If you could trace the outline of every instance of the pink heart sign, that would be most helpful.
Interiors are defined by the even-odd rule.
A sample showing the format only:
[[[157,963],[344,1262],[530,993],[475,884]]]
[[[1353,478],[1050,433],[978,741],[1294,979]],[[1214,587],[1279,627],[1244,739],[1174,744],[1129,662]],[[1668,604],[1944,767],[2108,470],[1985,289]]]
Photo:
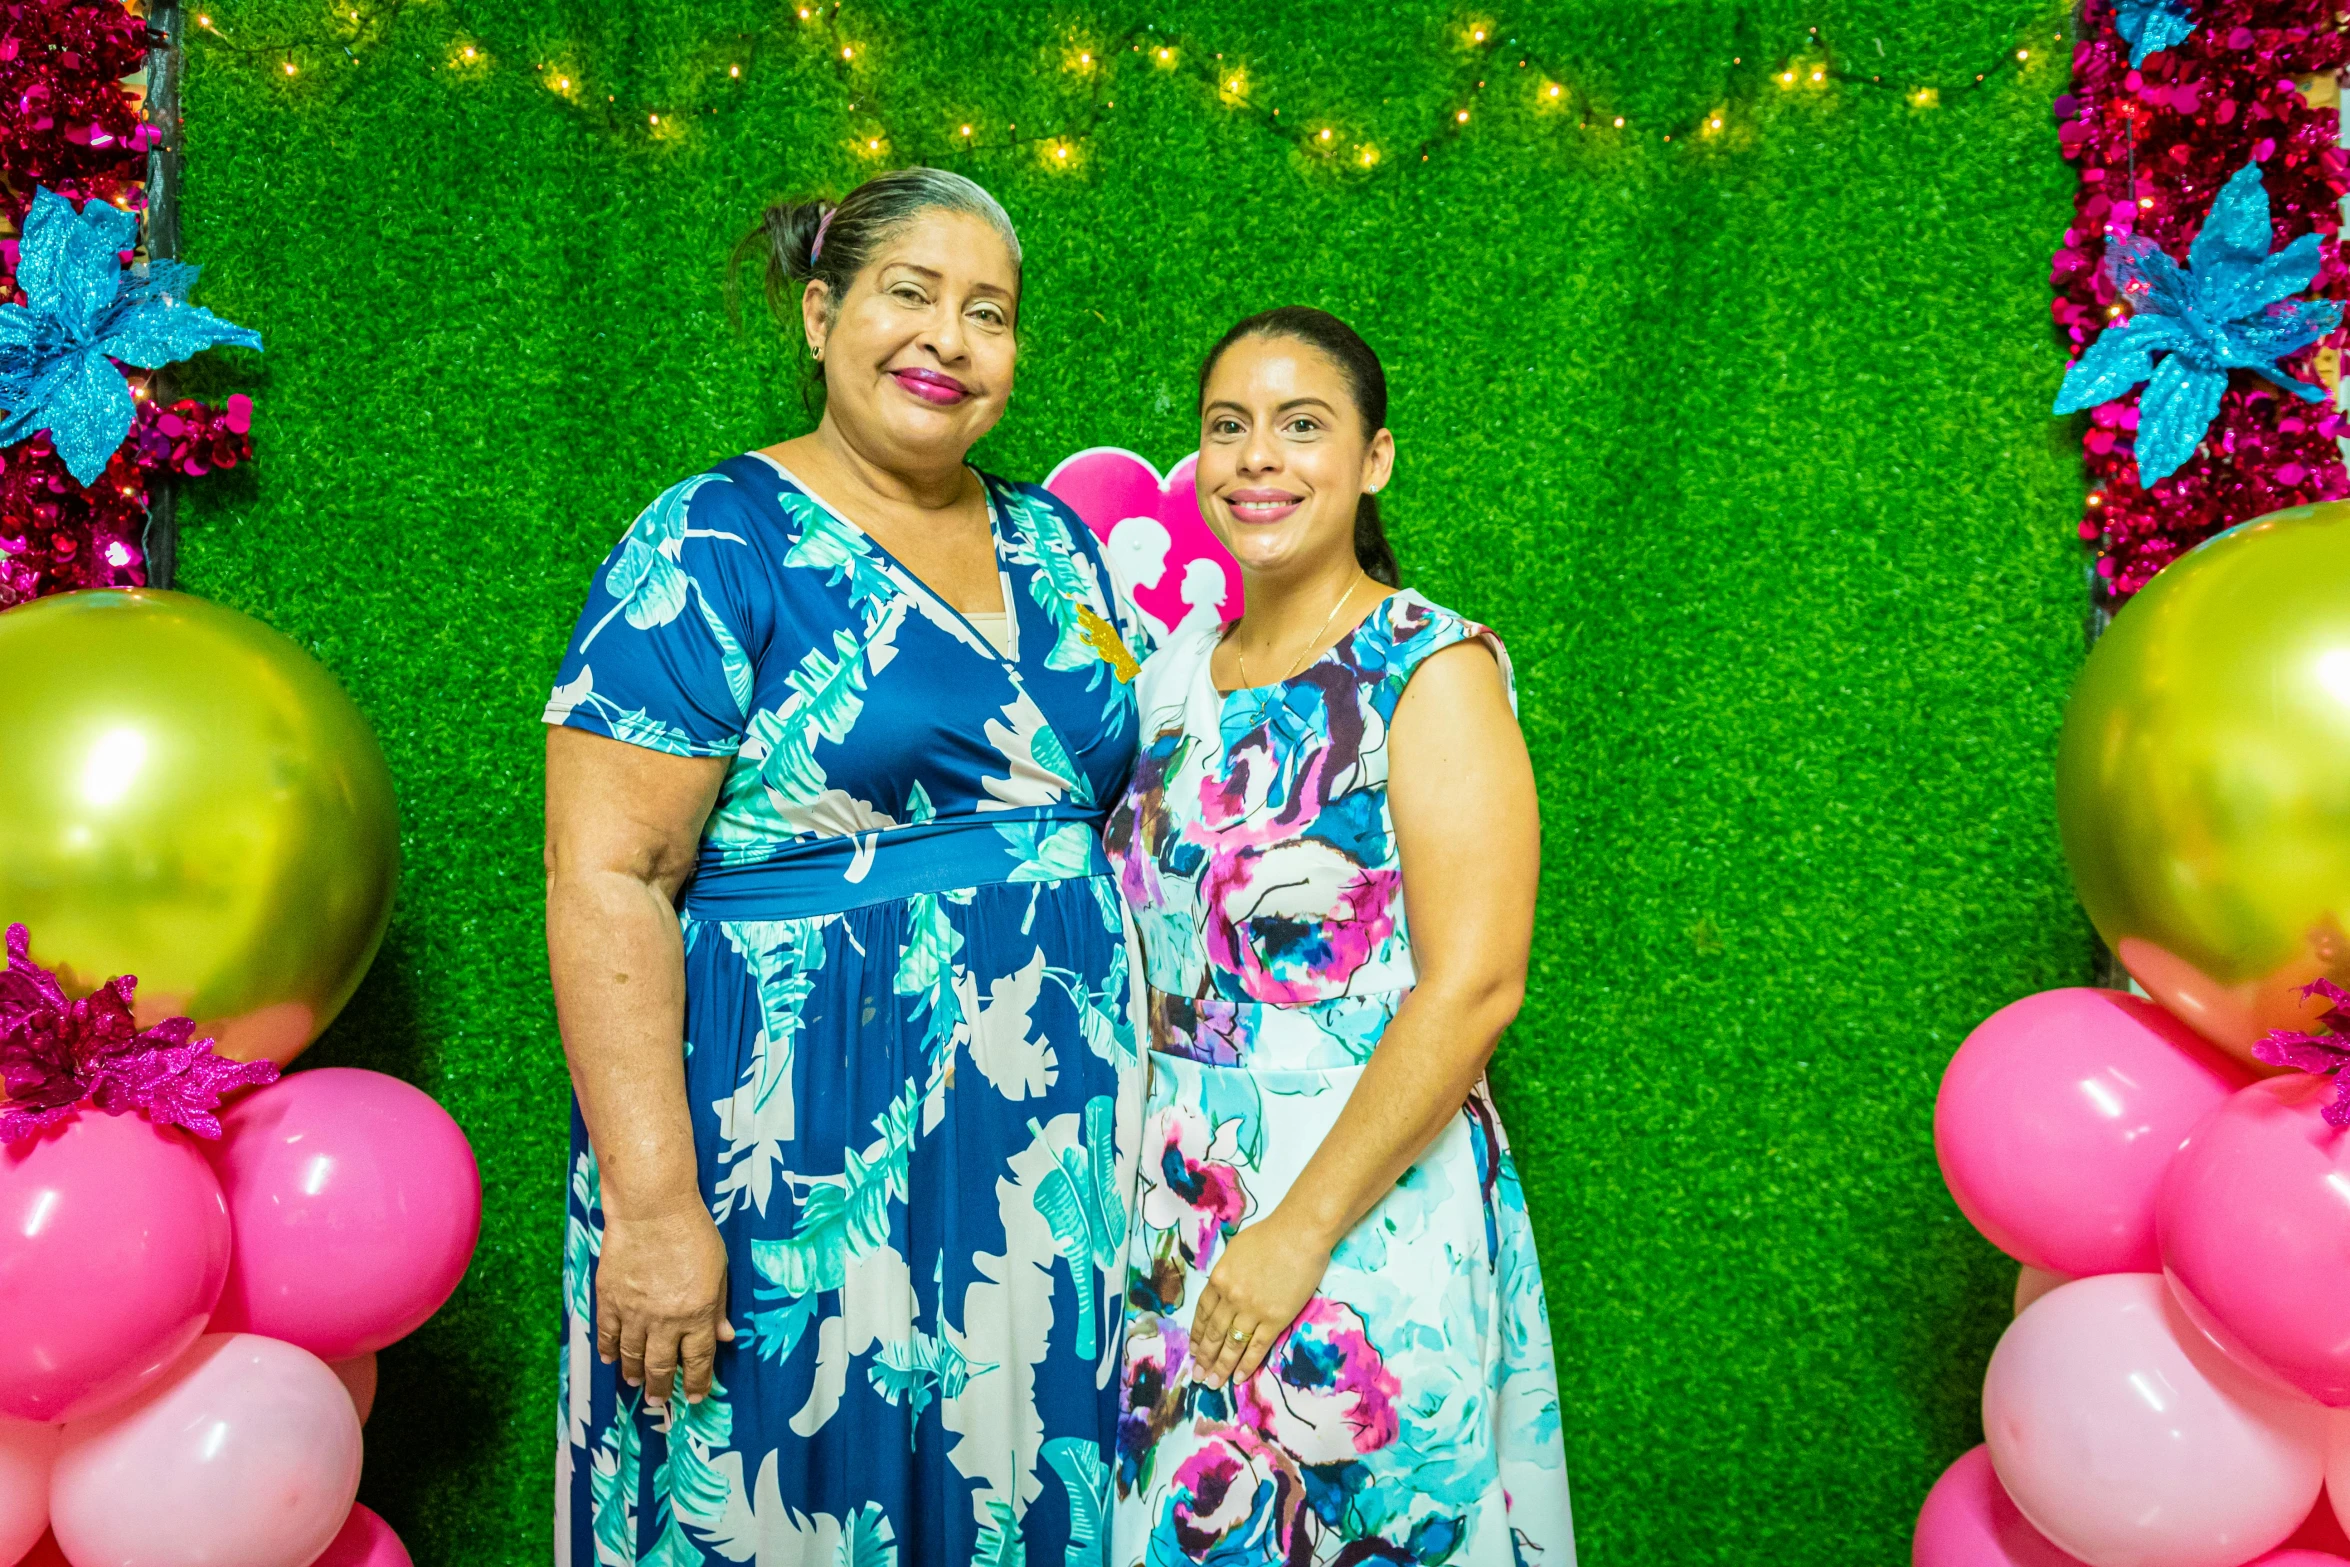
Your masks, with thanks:
[[[1203,621],[1229,623],[1242,612],[1242,588],[1237,565],[1199,516],[1194,479],[1197,453],[1185,456],[1164,479],[1147,459],[1123,448],[1097,447],[1078,452],[1058,463],[1043,485],[1072,508],[1100,540],[1114,577],[1127,588],[1162,643],[1178,628]]]

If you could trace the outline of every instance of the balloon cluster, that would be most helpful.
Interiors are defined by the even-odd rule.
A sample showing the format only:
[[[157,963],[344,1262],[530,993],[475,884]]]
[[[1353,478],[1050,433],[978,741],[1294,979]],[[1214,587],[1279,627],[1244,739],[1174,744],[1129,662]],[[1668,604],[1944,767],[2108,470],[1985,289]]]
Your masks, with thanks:
[[[425,1093],[390,1076],[340,1067],[276,1075],[349,997],[382,935],[397,858],[389,776],[372,732],[322,667],[290,641],[232,611],[172,593],[95,591],[0,612],[0,662],[12,694],[0,713],[0,911],[25,914],[0,975],[0,1563],[77,1567],[407,1567],[409,1557],[383,1520],[355,1502],[378,1350],[416,1329],[449,1298],[469,1263],[480,1222],[480,1178],[463,1132]],[[68,976],[136,965],[222,1039],[218,1055],[185,1015],[158,1021],[127,975],[76,999],[30,948]]]
[[[1957,1205],[1984,1236],[2023,1265],[2015,1316],[1992,1357],[1982,1398],[1986,1443],[1951,1466],[1926,1501],[1914,1539],[1914,1567],[2350,1567],[2350,1383],[2350,1125],[2332,1077],[2350,1058],[2342,916],[2350,913],[2350,503],[2287,511],[2232,530],[2180,559],[2119,614],[2076,685],[2059,751],[2059,813],[2068,857],[2089,915],[2147,995],[2069,988],[2026,997],[1997,1012],[1966,1038],[1945,1073],[1934,1116],[1937,1158]]]

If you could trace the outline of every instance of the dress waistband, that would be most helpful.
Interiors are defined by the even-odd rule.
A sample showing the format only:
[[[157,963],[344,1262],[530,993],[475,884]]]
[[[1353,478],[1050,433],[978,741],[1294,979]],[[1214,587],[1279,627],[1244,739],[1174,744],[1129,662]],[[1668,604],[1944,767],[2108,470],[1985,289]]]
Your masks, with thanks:
[[[728,863],[713,845],[704,844],[695,873],[684,890],[682,911],[687,917],[720,921],[815,916],[932,893],[1000,883],[1037,882],[1113,874],[1099,837],[1097,813],[1077,807],[1046,807],[937,820],[849,836],[814,838],[783,845],[768,857],[748,864]]]

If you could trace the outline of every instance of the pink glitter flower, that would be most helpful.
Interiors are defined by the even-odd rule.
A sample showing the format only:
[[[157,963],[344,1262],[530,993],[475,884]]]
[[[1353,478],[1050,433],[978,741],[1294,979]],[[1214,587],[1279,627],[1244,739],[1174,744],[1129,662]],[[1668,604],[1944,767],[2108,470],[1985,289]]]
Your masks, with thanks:
[[[7,966],[0,970],[0,1082],[7,1100],[0,1108],[0,1143],[18,1141],[70,1116],[84,1101],[109,1114],[140,1112],[158,1124],[180,1126],[209,1138],[221,1135],[214,1111],[224,1093],[238,1087],[274,1082],[279,1070],[269,1061],[233,1062],[217,1056],[210,1040],[192,1040],[193,1020],[178,1016],[141,1031],[133,1017],[134,976],[118,976],[84,999],[69,998],[54,973],[31,962],[27,928],[17,923],[6,931]]]

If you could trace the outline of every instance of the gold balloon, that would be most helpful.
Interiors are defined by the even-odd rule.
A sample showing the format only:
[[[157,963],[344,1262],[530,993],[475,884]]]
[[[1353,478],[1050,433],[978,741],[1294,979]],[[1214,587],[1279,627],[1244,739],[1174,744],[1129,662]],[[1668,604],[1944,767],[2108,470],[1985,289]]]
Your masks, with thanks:
[[[323,1030],[349,999],[382,939],[398,868],[397,816],[388,767],[370,725],[323,667],[292,641],[247,615],[174,592],[93,590],[46,599],[0,613],[0,922],[27,925],[35,957],[84,990],[117,973],[136,974],[142,1023],[185,1012],[231,1056],[289,1061]]]
[[[2093,922],[2131,973],[2157,1001],[2242,1060],[2268,1029],[2309,1027],[2325,1005],[2301,999],[2298,988],[2319,976],[2350,985],[2350,625],[2350,503],[2285,510],[2235,528],[2179,558],[2121,611],[2092,651],[2067,708],[2057,766],[2059,825],[2076,885]]]

